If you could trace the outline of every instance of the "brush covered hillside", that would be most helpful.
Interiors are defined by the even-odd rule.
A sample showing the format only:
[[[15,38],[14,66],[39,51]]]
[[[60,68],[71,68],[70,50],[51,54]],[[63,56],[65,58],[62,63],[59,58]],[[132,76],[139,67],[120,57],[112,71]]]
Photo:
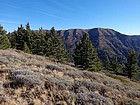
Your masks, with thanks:
[[[99,72],[92,72],[78,69],[71,66],[67,64],[63,64],[55,62],[44,57],[35,55],[27,54],[17,50],[7,49],[9,50],[0,50],[0,105],[140,105],[140,83],[132,82],[128,78],[107,73]]]
[[[83,36],[84,33],[88,33],[91,41],[96,49],[100,58],[104,58],[105,53],[107,55],[111,58],[115,57],[115,56],[121,59],[121,60],[126,59],[127,54],[128,50],[133,50],[139,53],[140,53],[140,36],[129,36],[116,31],[112,29],[98,28],[95,28],[91,29],[75,29],[63,30],[59,30],[58,33],[63,40],[68,49],[72,54],[73,50],[80,41]]]

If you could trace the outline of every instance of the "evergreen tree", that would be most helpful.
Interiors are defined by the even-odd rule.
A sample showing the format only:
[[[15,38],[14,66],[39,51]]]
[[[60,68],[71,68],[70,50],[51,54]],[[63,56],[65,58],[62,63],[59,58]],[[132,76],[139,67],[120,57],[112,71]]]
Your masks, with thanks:
[[[111,71],[115,72],[113,73],[119,73],[117,72],[121,71],[121,69],[122,69],[120,64],[118,62],[118,58],[117,57],[113,58],[113,59],[111,63]]]
[[[32,39],[33,41],[32,37],[33,31],[31,30],[29,22],[28,22],[26,26],[26,28],[24,38],[24,42],[26,42],[26,43],[30,50],[31,48],[32,50]]]
[[[4,27],[0,25],[0,35],[6,35],[7,31],[2,28]]]
[[[130,51],[128,52],[127,63],[125,65],[125,69],[127,73],[128,77],[128,78],[132,79],[133,78],[137,79],[138,75],[138,59],[136,53],[134,51]]]
[[[25,30],[23,26],[21,24],[19,28],[18,26],[18,30],[13,32],[11,35],[10,42],[11,40],[11,47],[14,48],[15,48],[19,50],[23,50],[24,43],[25,41],[24,42],[25,38],[25,35],[24,37],[25,33]]]
[[[16,49],[17,47],[17,31],[13,31],[15,32],[12,32],[9,39],[11,43],[11,48],[12,48]]]
[[[9,40],[7,36],[6,35],[6,30],[3,29],[3,26],[0,25],[0,49],[5,49],[10,48],[11,45]]]
[[[23,51],[26,53],[30,53],[30,51],[28,45],[27,46],[26,42],[24,42],[24,46]]]
[[[24,43],[26,43],[30,50],[31,48],[31,44],[32,40],[31,42],[32,35],[32,31],[31,31],[29,23],[27,23],[26,28],[25,30],[21,23],[20,27],[18,27],[17,31],[14,31],[13,34],[12,32],[10,37],[11,47],[19,50],[24,50]]]
[[[106,54],[103,62],[103,63],[105,70],[111,70],[111,63],[109,58]]]
[[[50,56],[51,58],[51,56],[55,58],[56,59],[61,62],[62,61],[66,60],[67,58],[67,54],[62,41],[55,30],[54,27],[52,27],[49,34],[47,32],[45,38],[46,41],[45,46],[46,46],[44,50],[44,54],[47,56]]]
[[[97,71],[101,70],[101,63],[93,46],[92,43],[89,38],[88,34],[84,34],[82,39],[78,46],[74,49],[74,61],[75,65],[78,65],[85,69],[92,71]]]
[[[5,49],[10,48],[10,43],[8,37],[5,35],[0,35],[0,49]]]
[[[45,45],[46,41],[45,39],[45,35],[42,29],[38,29],[40,30],[37,32],[32,32],[31,43],[31,49],[33,54],[44,55],[46,55],[44,53],[44,49],[48,46]]]

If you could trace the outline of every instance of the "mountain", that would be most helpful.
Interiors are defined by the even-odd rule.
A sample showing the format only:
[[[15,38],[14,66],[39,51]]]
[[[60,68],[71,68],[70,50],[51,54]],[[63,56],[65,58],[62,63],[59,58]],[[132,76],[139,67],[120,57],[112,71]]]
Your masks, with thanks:
[[[103,72],[92,72],[83,70],[73,67],[69,64],[64,64],[55,62],[49,58],[44,57],[36,55],[27,54],[17,50],[10,49],[6,50],[0,50],[0,105],[140,105],[140,86],[139,82],[135,82],[125,77]]]
[[[92,28],[94,29],[76,29],[62,30],[58,30],[58,33],[64,42],[70,53],[74,52],[73,51],[73,50],[80,41],[84,33],[88,33],[93,44],[97,51],[100,58],[103,58],[106,53],[110,58],[112,58],[116,56],[120,58],[121,60],[126,58],[128,49],[129,50],[134,50],[139,53],[140,53],[140,36],[134,36],[136,35],[130,36],[129,34],[129,36],[116,31],[112,29],[96,28]]]

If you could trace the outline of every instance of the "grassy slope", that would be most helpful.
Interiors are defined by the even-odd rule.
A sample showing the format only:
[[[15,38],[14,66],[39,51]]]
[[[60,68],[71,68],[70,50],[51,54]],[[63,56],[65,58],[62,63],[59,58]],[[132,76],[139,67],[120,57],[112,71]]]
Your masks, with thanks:
[[[10,49],[8,50],[0,50],[0,104],[5,105],[62,105],[117,105],[140,105],[140,84],[133,82],[128,79],[124,77],[118,76],[111,74],[105,74],[101,72],[99,73],[95,72],[81,71],[76,68],[72,67],[68,65],[57,63],[52,61],[47,58],[35,55],[26,54],[22,52]]]

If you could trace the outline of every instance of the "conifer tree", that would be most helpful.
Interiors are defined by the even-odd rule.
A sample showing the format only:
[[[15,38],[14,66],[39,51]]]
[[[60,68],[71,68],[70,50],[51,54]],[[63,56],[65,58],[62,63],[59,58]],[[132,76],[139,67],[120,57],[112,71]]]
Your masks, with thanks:
[[[45,35],[42,29],[38,29],[40,30],[37,32],[32,32],[32,36],[30,40],[31,40],[31,49],[33,54],[44,55],[46,55],[44,53],[44,49],[48,46],[45,46],[46,40],[45,39]]]
[[[3,26],[0,25],[0,49],[5,49],[10,48],[11,45],[9,40],[7,36],[6,35],[6,30],[3,29]]]
[[[25,31],[25,30],[23,26],[22,27],[22,23],[19,28],[18,26],[18,30],[13,32],[11,35],[10,42],[11,40],[11,47],[14,48],[18,49],[19,50],[23,50],[24,43],[25,37],[24,39]]]
[[[8,37],[5,35],[0,35],[0,49],[5,49],[10,48],[11,45],[10,44]]]
[[[118,58],[117,57],[113,58],[113,59],[111,63],[111,71],[115,72],[113,73],[118,73],[121,69],[121,67],[119,63],[118,62]]]
[[[88,34],[84,34],[82,39],[78,46],[74,49],[74,61],[75,65],[78,65],[87,70],[92,71],[100,71],[101,69],[101,63],[93,46],[92,43],[89,38]]]
[[[62,41],[55,30],[54,27],[52,27],[49,34],[47,32],[45,37],[46,43],[45,42],[46,49],[45,47],[44,54],[47,56],[51,56],[55,58],[59,61],[61,62],[62,61],[66,60],[67,58],[66,50],[65,49]]]
[[[4,27],[0,25],[0,35],[6,35],[7,31],[2,28]]]
[[[32,49],[33,35],[33,31],[31,30],[29,22],[26,24],[26,28],[24,36],[24,42],[26,42],[26,43],[30,50],[31,49]]]
[[[24,42],[23,51],[26,53],[30,53],[30,51],[28,45],[27,46],[26,42]]]
[[[111,63],[109,58],[106,54],[103,62],[103,63],[105,70],[110,70],[111,68]]]
[[[138,59],[136,53],[134,51],[130,51],[128,52],[127,63],[125,65],[125,69],[127,73],[128,77],[128,78],[132,79],[133,78],[137,79],[138,75]]]

